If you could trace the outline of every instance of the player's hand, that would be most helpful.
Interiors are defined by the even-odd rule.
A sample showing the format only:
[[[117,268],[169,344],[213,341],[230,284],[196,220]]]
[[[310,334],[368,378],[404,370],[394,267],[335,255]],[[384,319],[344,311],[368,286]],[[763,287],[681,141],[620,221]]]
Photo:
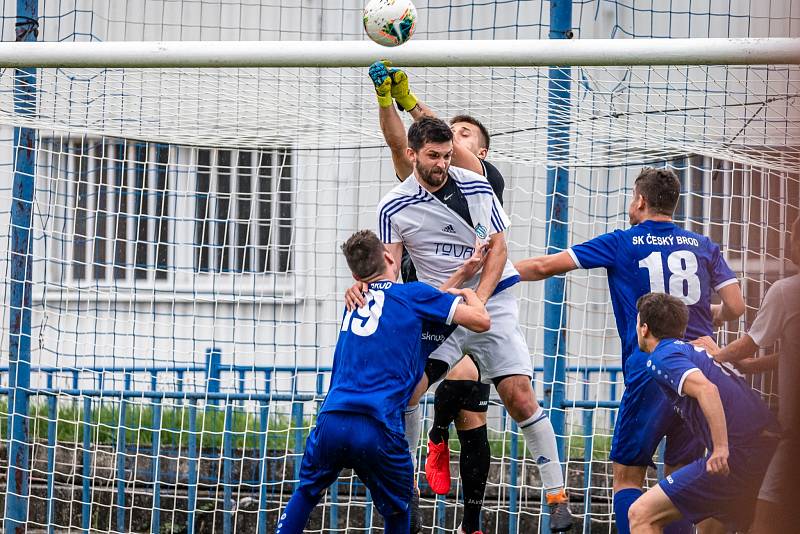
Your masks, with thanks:
[[[363,282],[357,282],[345,291],[345,303],[347,311],[352,311],[365,305],[366,301],[364,294],[368,289],[368,285]]]
[[[728,462],[729,451],[727,446],[723,447],[715,447],[711,455],[707,461],[706,468],[708,473],[714,475],[721,475],[726,476],[730,473]]]
[[[707,353],[713,357],[717,355],[721,350],[721,349],[713,339],[709,336],[703,336],[699,338],[690,342],[694,346],[704,349]]]
[[[758,358],[752,357],[750,358],[746,358],[735,362],[731,362],[736,369],[741,373],[746,374],[756,374],[762,372],[758,365]]]
[[[378,102],[380,107],[390,107],[392,104],[392,80],[388,67],[391,64],[386,60],[374,62],[369,68],[369,75],[374,85]]]
[[[408,76],[402,69],[390,69],[389,72],[392,80],[391,91],[391,95],[400,106],[406,111],[410,111],[417,106],[418,100],[416,96],[410,91]]]
[[[475,249],[472,255],[459,267],[459,271],[464,280],[465,281],[474,277],[483,267],[490,252],[490,246],[486,243],[482,243],[478,240],[476,240]]]
[[[709,307],[711,308],[712,320],[713,326],[716,328],[722,327],[724,323],[721,315],[722,313],[722,304],[713,304]]]

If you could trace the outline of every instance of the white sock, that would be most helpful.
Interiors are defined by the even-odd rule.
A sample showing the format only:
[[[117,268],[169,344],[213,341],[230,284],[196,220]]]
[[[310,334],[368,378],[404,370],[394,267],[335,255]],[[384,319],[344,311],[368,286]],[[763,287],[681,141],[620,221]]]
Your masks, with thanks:
[[[415,473],[417,468],[417,453],[421,432],[421,419],[420,415],[419,404],[415,406],[408,406],[404,412],[405,428],[405,437],[409,444],[409,450],[413,461]]]
[[[564,485],[564,481],[559,459],[555,435],[552,425],[543,408],[539,407],[538,411],[529,418],[517,423],[519,427],[539,469],[544,488],[547,494],[560,492]]]

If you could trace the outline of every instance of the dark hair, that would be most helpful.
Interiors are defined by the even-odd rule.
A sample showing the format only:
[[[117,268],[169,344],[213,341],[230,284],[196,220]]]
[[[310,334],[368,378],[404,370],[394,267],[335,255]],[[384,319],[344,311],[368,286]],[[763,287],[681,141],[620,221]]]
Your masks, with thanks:
[[[652,335],[657,339],[672,338],[683,338],[688,324],[688,307],[679,299],[665,293],[649,293],[638,298],[636,306],[639,313],[640,324],[647,324]]]
[[[677,206],[680,195],[681,184],[674,172],[670,169],[645,167],[636,178],[634,185],[636,192],[644,198],[650,210],[658,214],[672,216]]]
[[[448,125],[443,121],[437,118],[426,116],[414,122],[410,127],[408,131],[408,145],[413,151],[418,151],[427,143],[442,143],[452,141],[453,134]]]
[[[365,280],[383,272],[386,267],[386,263],[383,254],[385,249],[383,244],[374,232],[370,230],[360,230],[352,235],[341,247],[351,272],[360,280]]]
[[[490,136],[488,131],[486,127],[477,119],[469,115],[463,114],[454,116],[450,121],[451,126],[456,123],[461,122],[472,124],[478,128],[483,138],[483,142],[482,147],[488,150],[490,143]]]

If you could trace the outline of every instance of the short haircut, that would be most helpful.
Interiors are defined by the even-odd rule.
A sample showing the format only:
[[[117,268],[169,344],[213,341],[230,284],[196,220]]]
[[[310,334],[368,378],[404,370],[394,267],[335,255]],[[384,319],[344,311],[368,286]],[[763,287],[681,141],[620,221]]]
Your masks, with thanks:
[[[489,133],[487,129],[479,120],[472,116],[464,114],[454,116],[450,121],[451,126],[456,123],[461,122],[472,124],[478,128],[482,136],[483,140],[482,147],[488,150],[490,143],[490,137]]]
[[[386,263],[383,254],[385,249],[383,244],[374,232],[370,230],[360,230],[352,235],[341,247],[351,272],[360,280],[365,280],[383,272],[386,267]]]
[[[681,186],[680,181],[672,170],[664,168],[645,167],[636,179],[634,185],[636,192],[644,198],[650,210],[658,214],[672,216],[678,204]]]
[[[426,116],[412,123],[408,131],[408,146],[417,153],[426,143],[442,143],[452,141],[453,134],[448,125],[440,119],[432,117]]]
[[[641,324],[647,324],[652,335],[657,339],[674,338],[680,339],[684,337],[688,322],[688,307],[679,299],[665,293],[649,293],[637,299],[637,309],[639,313],[639,320]]]

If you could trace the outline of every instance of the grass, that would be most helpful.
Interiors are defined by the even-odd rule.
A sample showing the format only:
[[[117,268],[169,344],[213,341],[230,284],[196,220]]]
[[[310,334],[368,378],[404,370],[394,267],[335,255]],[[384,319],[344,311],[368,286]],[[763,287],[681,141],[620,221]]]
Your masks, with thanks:
[[[125,438],[127,446],[151,447],[159,429],[161,447],[186,448],[189,442],[190,410],[188,406],[164,405],[161,410],[161,425],[153,425],[154,407],[147,403],[125,401]],[[90,440],[95,445],[116,446],[121,420],[119,401],[92,402],[90,414]],[[313,423],[313,418],[305,417],[300,428],[293,425],[289,415],[272,411],[269,418],[266,447],[270,450],[294,450],[298,439],[302,447]],[[195,408],[195,438],[198,449],[218,449],[222,447],[225,422],[225,407]],[[264,434],[259,429],[259,415],[250,410],[236,407],[232,409],[231,432],[231,446],[235,449],[257,449]],[[61,401],[57,407],[56,440],[62,443],[82,443],[85,424],[82,405],[79,401]],[[48,407],[45,402],[31,404],[30,412],[30,429],[35,439],[45,441],[48,437]],[[493,456],[507,458],[511,456],[511,434],[489,430],[490,449]],[[611,436],[599,435],[594,437],[592,460],[606,460],[610,449]],[[568,437],[568,455],[570,459],[584,459],[584,441],[583,435],[575,433]],[[0,401],[0,439],[8,439],[8,401]],[[523,453],[530,460],[530,452],[524,446],[522,436],[516,436],[519,455]],[[452,451],[460,452],[460,444],[453,430],[449,444]]]

